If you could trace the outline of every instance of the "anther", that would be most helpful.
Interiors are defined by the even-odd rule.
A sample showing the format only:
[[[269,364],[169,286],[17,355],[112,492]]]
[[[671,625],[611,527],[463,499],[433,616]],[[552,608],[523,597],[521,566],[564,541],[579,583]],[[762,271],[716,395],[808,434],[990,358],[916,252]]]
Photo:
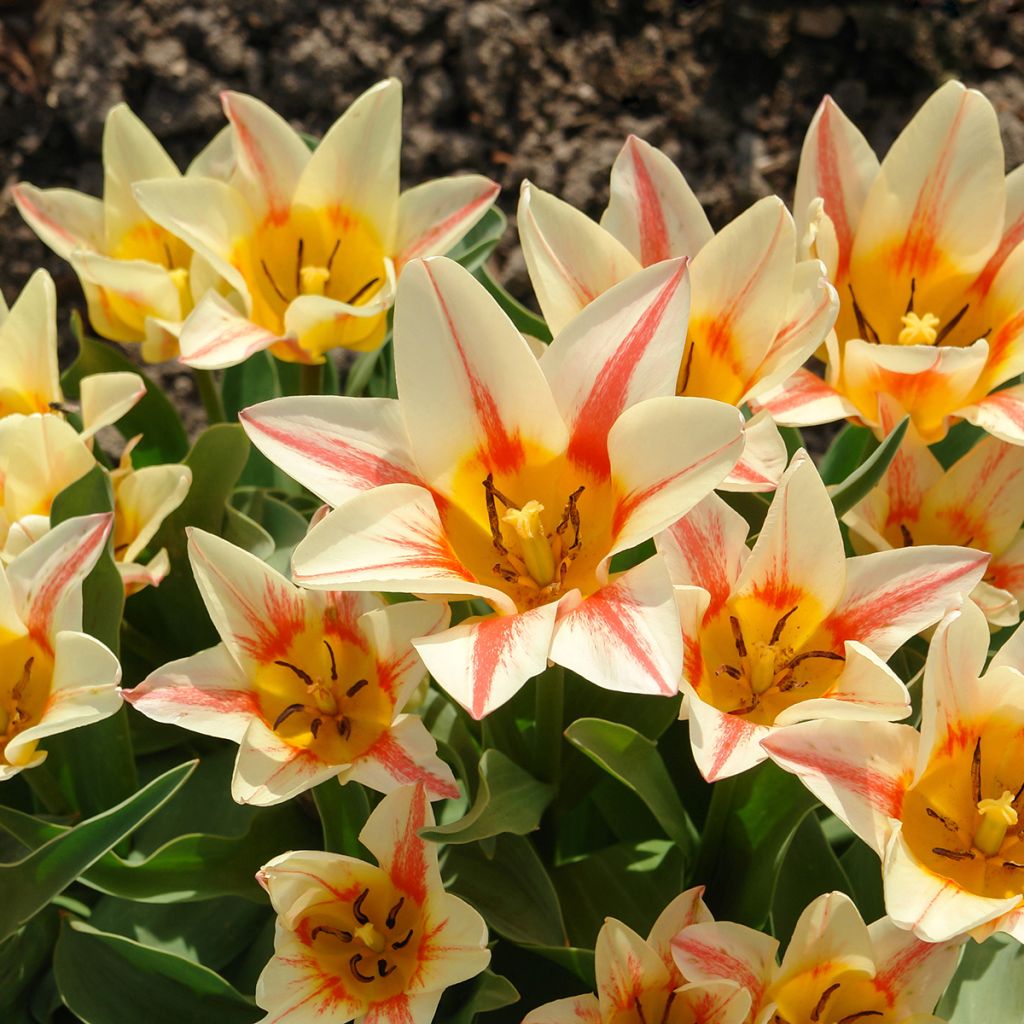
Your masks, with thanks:
[[[779,642],[787,621],[797,610],[798,606],[794,606],[778,620],[773,630],[769,644],[772,646]]]
[[[578,549],[581,543],[580,537],[581,527],[581,522],[577,506],[577,502],[585,490],[585,486],[581,485],[569,496],[561,520],[556,529],[556,533],[561,535],[571,523],[574,530],[574,538],[566,553],[572,552]]]
[[[940,345],[956,327],[968,311],[969,304],[965,304],[941,329],[936,336],[934,343],[936,345]]]
[[[976,857],[973,851],[952,850],[944,848],[933,848],[932,852],[937,855],[957,861],[972,860]]]
[[[165,240],[162,244],[167,263],[167,270],[174,270],[174,265],[171,251],[168,244]]]
[[[391,965],[389,968],[387,961],[382,958],[377,961],[378,974],[382,978],[386,978],[397,969],[397,965]]]
[[[265,260],[261,258],[260,263],[265,275],[274,291],[282,301],[286,303],[289,301],[287,297],[278,286],[273,277],[269,269]]]
[[[493,474],[489,474],[483,482],[485,493],[485,501],[493,546],[501,555],[507,555],[508,551],[503,542],[499,517],[497,511],[495,501],[500,500],[507,507],[518,507],[511,504],[493,485]],[[500,568],[496,565],[494,570],[500,572]]]
[[[743,636],[740,622],[736,616],[730,615],[730,624],[734,638],[735,647],[740,658],[747,658],[747,650]]]
[[[880,1017],[884,1015],[882,1011],[871,1010],[857,1012],[846,1016],[840,1019],[836,1024],[852,1024],[859,1020],[870,1017]]]
[[[954,821],[938,812],[929,806],[926,810],[927,815],[937,820],[949,831],[956,833],[959,831],[958,825]]]
[[[736,680],[742,679],[742,673],[740,669],[734,666],[726,664],[722,664],[717,670],[717,672],[725,674]]]
[[[395,927],[397,916],[404,904],[404,896],[399,898],[398,902],[389,910],[386,920],[386,925],[389,930]]]
[[[316,739],[320,728],[322,724],[322,719],[318,718],[314,718],[310,724],[310,730],[314,739]]]
[[[346,943],[351,942],[353,937],[353,933],[330,926],[319,925],[312,929],[311,934],[311,941],[315,941],[319,934],[324,933],[335,937]]]
[[[694,345],[691,338],[684,361],[677,386],[677,394],[681,395],[685,393],[687,387],[691,372],[694,349]]]
[[[365,975],[360,972],[358,966],[363,958],[362,954],[356,952],[349,961],[351,973],[361,982],[371,982],[375,979],[373,975]]]
[[[900,529],[903,541],[904,547],[908,547],[913,546],[914,543],[912,535],[908,527],[904,523],[900,523]]]
[[[413,929],[410,929],[402,939],[392,943],[392,949],[399,950],[405,947],[411,939],[413,935]]]
[[[856,318],[861,337],[866,341],[870,343],[879,344],[880,340],[878,334],[864,316],[859,304],[856,299],[852,284],[848,285],[853,305],[854,313]]]
[[[291,715],[304,710],[304,705],[300,703],[295,703],[288,706],[279,714],[272,727],[275,732]]]
[[[336,721],[337,734],[347,741],[351,736],[351,723],[347,716],[341,715]]]
[[[1006,860],[1002,862],[1002,866],[1007,869],[1016,870],[1024,870],[1024,864],[1013,861]]]
[[[840,987],[840,983],[836,982],[825,989],[820,997],[818,1002],[810,1014],[810,1020],[817,1023],[825,1009],[827,1003],[832,994]]]
[[[326,265],[326,269],[330,275],[334,259],[340,247],[341,240],[339,237],[335,242],[327,261]]]
[[[982,798],[981,771],[981,737],[979,736],[976,742],[972,758],[971,771],[972,792],[975,803],[979,803]]]
[[[914,300],[916,288],[916,278],[912,276],[910,284],[910,293],[905,311],[905,315],[914,312]]]
[[[296,270],[295,277],[295,286],[297,294],[302,291],[301,285],[303,262],[304,241],[302,237],[298,238],[297,252]]]
[[[289,669],[302,680],[307,687],[313,688],[315,685],[314,681],[309,674],[297,666],[289,662],[281,660],[276,660],[273,664]]]
[[[355,696],[361,689],[368,685],[368,680],[364,678],[355,682],[346,692],[346,697],[351,698]]]
[[[829,660],[841,661],[845,661],[845,656],[835,652],[814,650],[802,653],[792,658],[786,667],[792,669],[804,661],[817,658]]]
[[[634,1009],[640,1024],[647,1024],[646,1016],[639,996],[634,999]]]
[[[362,909],[362,905],[369,893],[369,888],[364,888],[360,893],[353,903],[353,913],[356,919],[361,925],[369,923],[369,918]]]
[[[345,300],[346,304],[352,305],[365,295],[367,291],[375,285],[381,279],[378,277],[374,277],[361,286],[352,296]]]
[[[330,659],[330,663],[331,681],[337,681],[338,677],[335,656],[333,649],[329,642],[324,638],[323,642],[328,652]]]

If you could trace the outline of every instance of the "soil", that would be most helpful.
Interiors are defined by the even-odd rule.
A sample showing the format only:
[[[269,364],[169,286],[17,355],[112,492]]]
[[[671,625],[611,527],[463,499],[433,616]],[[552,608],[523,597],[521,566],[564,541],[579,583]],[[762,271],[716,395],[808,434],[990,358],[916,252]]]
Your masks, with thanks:
[[[0,0],[0,286],[9,300],[40,263],[54,272],[65,308],[80,300],[74,275],[24,226],[10,200],[9,185],[19,180],[98,193],[101,187],[100,140],[106,110],[123,99],[150,125],[182,166],[223,125],[217,93],[226,88],[255,93],[304,130],[321,134],[358,93],[385,75],[397,75],[406,86],[403,173],[409,184],[460,170],[479,170],[502,183],[501,207],[513,218],[519,182],[526,176],[594,215],[606,203],[609,167],[628,132],[663,148],[683,169],[717,228],[764,194],[791,196],[803,133],[822,95],[829,91],[882,151],[930,90],[950,76],[982,89],[998,109],[1009,168],[1024,161],[1024,4],[1015,0],[984,2],[797,3],[646,0],[362,0],[350,4],[310,0]],[[496,274],[520,298],[530,293],[512,228],[494,258]],[[170,374],[167,384],[189,397],[189,377]]]

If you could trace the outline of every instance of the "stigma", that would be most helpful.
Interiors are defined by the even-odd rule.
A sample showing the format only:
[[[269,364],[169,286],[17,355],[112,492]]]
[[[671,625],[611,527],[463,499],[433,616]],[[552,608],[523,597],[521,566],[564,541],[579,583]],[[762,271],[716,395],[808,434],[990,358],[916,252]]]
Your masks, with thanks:
[[[909,310],[900,320],[904,326],[897,338],[899,345],[934,345],[938,336],[939,318],[931,313],[925,313],[921,316]]]
[[[324,295],[331,273],[330,268],[315,266],[302,266],[299,271],[299,290],[301,295]]]
[[[541,518],[544,507],[538,500],[531,499],[524,504],[521,509],[509,508],[503,513],[502,520],[512,526],[519,543],[521,556],[532,579],[541,587],[549,585],[555,579],[556,567],[551,544],[546,534]]]
[[[1014,794],[1004,790],[998,799],[987,798],[977,802],[977,809],[981,818],[973,838],[973,846],[986,856],[995,856],[999,851],[1005,839],[1008,829],[1018,823],[1018,812],[1013,808]]]

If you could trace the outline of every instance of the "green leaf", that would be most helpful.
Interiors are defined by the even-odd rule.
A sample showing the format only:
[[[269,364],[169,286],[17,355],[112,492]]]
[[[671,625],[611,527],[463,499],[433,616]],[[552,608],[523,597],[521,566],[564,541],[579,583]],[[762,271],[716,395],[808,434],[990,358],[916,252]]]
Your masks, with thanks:
[[[225,510],[225,519],[222,533],[225,540],[265,561],[273,554],[275,547],[273,536],[258,523],[232,505],[228,505]]]
[[[335,777],[317,785],[313,791],[314,801],[320,818],[323,835],[324,849],[330,852],[346,855],[365,860],[369,859],[368,851],[361,844],[358,837],[369,815],[370,808],[365,789],[359,783],[351,782],[341,785]]]
[[[959,966],[935,1012],[938,1017],[950,1024],[1008,1024],[1021,1021],[1021,1009],[1024,1005],[1024,946],[1009,937],[994,935],[980,944],[972,941],[967,943]]]
[[[879,857],[875,851],[861,840],[855,839],[839,858],[842,867],[851,884],[855,900],[865,920],[870,922],[885,916],[882,871]]]
[[[829,488],[830,495],[837,517],[841,517],[867,495],[881,479],[896,453],[909,425],[909,417],[905,417],[865,461],[840,483]]]
[[[479,761],[479,785],[473,805],[465,816],[458,821],[421,830],[420,835],[427,840],[452,844],[468,843],[505,833],[523,835],[537,829],[544,811],[554,796],[554,788],[537,780],[496,749],[488,749]]]
[[[463,986],[468,990],[467,996],[458,1009],[437,1019],[444,1020],[446,1024],[472,1024],[478,1014],[503,1008],[514,1004],[519,1001],[520,995],[516,988],[508,979],[489,970],[486,970]]]
[[[0,889],[7,895],[0,907],[0,939],[6,938],[28,921],[50,901],[157,810],[175,793],[195,767],[194,761],[172,769],[154,780],[125,802],[76,826],[66,833],[56,837],[15,863],[0,865]]]
[[[507,217],[497,208],[492,206],[465,236],[447,253],[448,257],[459,263],[466,269],[472,273],[482,266],[499,242],[507,226]]]
[[[544,320],[519,302],[505,290],[503,286],[492,277],[485,266],[479,266],[473,274],[484,286],[520,332],[545,342],[550,342],[552,337],[550,330]]]
[[[837,434],[821,461],[819,471],[824,482],[828,485],[838,484],[856,470],[878,446],[877,440],[870,429],[847,424]]]
[[[55,978],[62,998],[70,1010],[86,1024],[119,1024],[136,1019],[143,1011],[148,1024],[252,1024],[262,1016],[261,1011],[216,973],[183,957],[148,947],[123,937],[101,932],[80,921],[69,921],[62,931],[56,947],[54,963]]]
[[[92,816],[128,798],[137,789],[137,778],[126,708],[85,729],[75,729],[51,738],[44,743],[49,755],[45,770],[55,778],[68,805],[85,816]],[[125,598],[124,585],[114,559],[112,530],[104,549],[82,587],[83,630],[103,642],[117,655],[120,648],[120,630]],[[114,502],[110,476],[98,465],[55,497],[51,510],[51,523],[55,525],[75,516],[114,511]]]
[[[271,537],[274,545],[274,552],[265,560],[274,568],[285,575],[289,575],[292,552],[308,531],[308,520],[291,505],[262,488],[244,487],[235,491],[231,498],[232,506],[259,524]]]
[[[603,769],[630,789],[645,803],[669,838],[673,840],[689,859],[695,847],[696,831],[683,806],[655,744],[628,726],[593,718],[576,720],[566,731],[567,738]]]
[[[78,356],[61,378],[62,389],[67,397],[77,400],[80,395],[80,382],[83,377],[102,372],[137,372],[145,382],[146,394],[136,405],[118,421],[118,428],[127,438],[141,433],[142,439],[133,452],[133,460],[137,466],[176,462],[183,457],[188,448],[187,438],[177,411],[162,389],[152,381],[114,345],[85,335],[83,331],[81,317],[75,312],[71,320],[72,332],[78,342],[79,350]]]
[[[58,929],[58,915],[55,907],[48,912],[38,914],[0,944],[0,1010],[9,1010],[48,962]]]
[[[556,947],[530,947],[531,951],[558,965],[575,976],[590,990],[596,989],[595,955],[593,950],[570,946],[560,946]]]
[[[701,838],[700,853],[692,881],[708,884],[707,898],[716,918],[733,921],[757,928],[764,926],[769,913],[776,879],[793,836],[801,822],[818,802],[796,777],[786,773],[771,762],[765,762],[756,768],[714,784],[711,807]]]
[[[224,370],[221,379],[221,393],[227,422],[234,422],[244,408],[280,395],[280,386],[275,362],[268,351],[260,351],[248,357],[242,362]]]
[[[554,887],[542,863],[530,843],[523,837],[504,834],[493,838],[494,853],[492,857],[485,856],[479,844],[448,847],[445,853],[443,870],[447,888],[463,898],[478,910],[491,928],[511,941],[521,945],[562,946],[566,941],[560,906]]]
[[[971,449],[980,440],[986,436],[985,430],[964,420],[951,427],[945,438],[941,441],[929,447],[931,451],[939,461],[944,469],[948,469]]]

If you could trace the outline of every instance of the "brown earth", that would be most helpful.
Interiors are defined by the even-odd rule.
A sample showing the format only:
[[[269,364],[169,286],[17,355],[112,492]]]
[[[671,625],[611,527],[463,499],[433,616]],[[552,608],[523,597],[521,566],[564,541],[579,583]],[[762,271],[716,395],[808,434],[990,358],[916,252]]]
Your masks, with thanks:
[[[217,94],[226,87],[255,93],[307,132],[321,133],[359,92],[385,75],[397,75],[406,84],[404,174],[410,183],[459,170],[477,169],[502,183],[501,208],[513,215],[519,182],[526,176],[594,214],[606,201],[609,168],[625,136],[632,131],[661,147],[682,167],[717,227],[768,192],[790,197],[804,131],[822,94],[830,92],[882,150],[919,103],[944,79],[957,76],[987,93],[999,112],[1010,167],[1024,161],[1024,5],[1016,0],[839,4],[646,0],[479,0],[362,0],[354,4],[320,0],[0,0],[0,286],[9,300],[40,263],[53,271],[68,309],[78,298],[74,276],[22,224],[7,191],[17,179],[97,193],[101,187],[100,142],[105,112],[124,99],[146,120],[180,163],[187,162],[223,123]],[[510,230],[495,260],[498,274],[521,298],[529,293],[523,263]],[[191,382],[182,375],[167,382],[187,396]]]

